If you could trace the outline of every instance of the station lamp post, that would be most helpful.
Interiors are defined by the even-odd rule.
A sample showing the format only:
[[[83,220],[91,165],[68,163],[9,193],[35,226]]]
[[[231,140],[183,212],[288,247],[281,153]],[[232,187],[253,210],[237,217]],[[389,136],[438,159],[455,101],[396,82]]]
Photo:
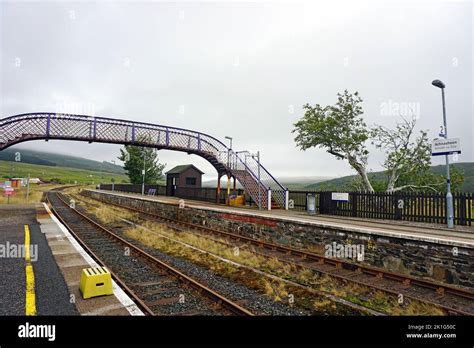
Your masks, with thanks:
[[[111,186],[113,192],[115,188],[115,186],[114,188],[115,180],[112,176],[111,181]],[[111,160],[111,162],[115,165],[116,165],[116,161],[115,160]]]
[[[447,211],[446,210],[447,217],[447,224],[448,228],[453,228],[454,226],[453,198],[451,191],[450,173],[449,154],[445,154],[446,165],[446,169],[447,191],[446,199]],[[442,104],[443,112],[444,130],[443,135],[445,139],[448,139],[447,124],[446,110],[445,101],[445,94],[444,90],[446,85],[441,81],[437,80],[432,81],[432,85],[441,89],[442,95]]]
[[[232,149],[233,142],[233,138],[229,136],[225,136],[225,140],[226,139],[230,141],[230,146],[227,154],[228,158],[228,167],[230,167],[230,156]]]
[[[233,138],[229,136],[225,136],[225,140],[226,139],[230,141],[230,150],[232,150],[232,144]]]
[[[228,167],[230,168],[231,161],[230,156],[231,155],[233,138],[229,136],[225,136],[225,140],[226,139],[230,141],[230,145],[229,150],[227,154],[228,160]],[[228,203],[230,206],[230,176],[228,173],[227,178],[228,178],[227,183],[227,191]]]

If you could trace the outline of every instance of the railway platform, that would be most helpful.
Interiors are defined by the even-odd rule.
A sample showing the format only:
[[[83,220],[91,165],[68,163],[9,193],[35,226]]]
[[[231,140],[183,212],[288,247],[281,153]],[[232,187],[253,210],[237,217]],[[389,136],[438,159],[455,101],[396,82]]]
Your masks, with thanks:
[[[184,207],[179,207],[180,198],[163,196],[143,196],[138,194],[97,190],[85,190],[86,195],[114,204],[153,213],[164,218],[173,219],[218,230],[231,232],[255,239],[291,247],[310,250],[316,254],[325,255],[330,248],[356,246],[363,250],[363,258],[358,262],[396,273],[416,277],[429,279],[442,283],[451,284],[472,289],[474,285],[474,230],[465,227],[449,230],[442,226],[405,223],[394,223],[385,221],[344,218],[325,215],[308,215],[303,212],[279,210],[260,210],[220,205],[198,201],[184,200]]]
[[[343,230],[365,233],[371,235],[376,235],[409,239],[450,245],[462,247],[470,247],[474,248],[474,227],[456,226],[454,230],[447,229],[444,225],[439,225],[423,223],[402,222],[382,220],[372,220],[357,218],[350,218],[338,216],[320,215],[309,215],[304,211],[275,209],[273,210],[258,210],[254,208],[229,206],[206,202],[185,199],[185,205],[190,208],[200,209],[235,214],[252,217],[263,218],[294,222],[306,223],[324,228],[335,228]],[[177,197],[163,196],[142,196],[141,194],[105,191],[100,192],[134,198],[144,200],[155,201],[168,204],[178,205],[181,199]]]
[[[93,267],[97,265],[75,241],[64,226],[53,216],[45,204],[30,204],[28,205],[0,205],[0,272],[2,276],[0,280],[0,315],[39,315],[138,315],[143,314],[126,294],[114,283],[114,295],[105,297],[83,300],[79,290],[80,271],[84,268]]]

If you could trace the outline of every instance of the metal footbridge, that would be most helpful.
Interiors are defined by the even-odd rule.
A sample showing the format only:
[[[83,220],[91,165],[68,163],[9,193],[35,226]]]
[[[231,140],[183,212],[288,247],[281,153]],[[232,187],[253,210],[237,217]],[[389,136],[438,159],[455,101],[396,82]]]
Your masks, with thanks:
[[[47,141],[51,139],[94,142],[141,146],[185,152],[203,157],[211,163],[218,172],[219,178],[224,175],[232,176],[238,180],[244,189],[261,208],[271,209],[273,205],[288,210],[288,190],[280,184],[258,160],[244,152],[235,152],[217,139],[207,134],[186,129],[133,121],[110,118],[60,113],[37,112],[15,115],[0,120],[0,151],[20,142],[43,139]]]

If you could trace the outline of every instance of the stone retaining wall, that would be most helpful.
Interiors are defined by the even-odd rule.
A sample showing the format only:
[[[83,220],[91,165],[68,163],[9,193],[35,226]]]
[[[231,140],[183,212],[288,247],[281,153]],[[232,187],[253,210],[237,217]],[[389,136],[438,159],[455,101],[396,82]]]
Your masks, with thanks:
[[[82,191],[85,195],[125,206],[137,208],[165,217],[174,219],[178,218],[183,221],[203,225],[208,227],[240,234],[244,236],[298,248],[307,249],[319,254],[326,254],[332,247],[341,245],[350,251],[351,246],[363,247],[363,261],[357,261],[357,257],[352,260],[356,262],[362,262],[369,265],[386,269],[394,272],[429,278],[446,283],[462,285],[467,287],[474,288],[474,249],[452,245],[432,243],[424,241],[385,236],[318,226],[310,223],[298,222],[280,218],[253,216],[243,214],[188,207],[181,209],[175,204],[161,202],[137,198],[125,197],[104,192],[90,191]]]

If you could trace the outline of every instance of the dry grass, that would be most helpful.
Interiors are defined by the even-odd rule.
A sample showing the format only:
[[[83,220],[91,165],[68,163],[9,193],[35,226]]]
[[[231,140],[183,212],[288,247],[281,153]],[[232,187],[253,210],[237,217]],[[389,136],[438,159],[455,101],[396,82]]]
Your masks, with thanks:
[[[137,216],[137,213],[132,212],[128,209],[118,208],[114,206],[105,204],[96,200],[80,195],[82,188],[78,187],[72,187],[67,189],[63,191],[68,194],[75,200],[77,204],[82,206],[97,217],[102,223],[107,224],[111,224],[122,221],[121,219],[131,220],[135,220]]]
[[[285,283],[280,281],[271,281],[267,279],[263,278],[263,282],[266,295],[270,297],[274,300],[279,302],[283,301],[287,302],[289,297],[289,292],[287,291],[287,287]]]
[[[257,255],[245,245],[237,247],[227,245],[225,241],[221,239],[211,239],[186,231],[175,231],[162,224],[147,221],[141,224],[144,228],[136,227],[138,228],[130,229],[127,232],[136,236],[146,236],[146,242],[150,243],[154,240],[161,239],[160,235],[177,240],[184,243],[191,245],[197,248],[220,256],[227,259],[244,264],[251,267],[262,265],[264,263],[268,260],[267,258]],[[278,268],[279,267],[285,266],[276,260]],[[268,267],[275,265],[274,261],[268,263]]]
[[[316,310],[320,311],[329,306],[333,305],[333,302],[328,299],[322,299],[324,300],[314,301],[313,305]]]

